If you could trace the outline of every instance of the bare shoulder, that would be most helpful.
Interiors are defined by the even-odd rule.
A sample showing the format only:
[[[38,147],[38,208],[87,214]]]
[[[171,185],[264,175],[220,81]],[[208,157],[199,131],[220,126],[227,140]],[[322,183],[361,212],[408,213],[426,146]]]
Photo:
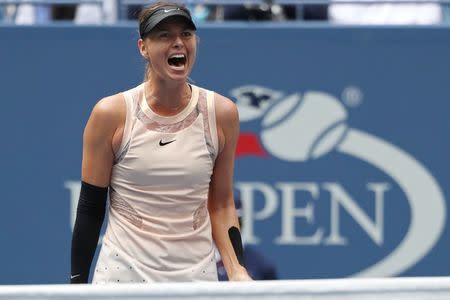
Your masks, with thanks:
[[[83,152],[82,175],[83,180],[95,185],[104,187],[109,185],[110,180],[111,168],[113,163],[115,146],[114,141],[114,137],[117,131],[122,127],[126,114],[126,106],[122,95],[118,94],[112,96],[106,97],[97,102],[92,111],[84,131],[83,138]]]
[[[124,97],[121,93],[103,98],[97,102],[93,109],[92,114],[99,118],[109,120],[110,122],[114,122],[119,120],[125,117],[126,111],[126,106],[125,102]]]
[[[220,94],[216,93],[215,94],[215,108],[217,121],[219,125],[222,124],[231,122],[234,123],[239,122],[239,117],[237,107],[235,103],[233,101],[226,97]]]
[[[214,101],[215,105],[216,119],[219,147],[219,154],[225,149],[230,149],[224,152],[230,153],[235,151],[233,147],[235,146],[239,132],[239,117],[237,107],[233,101],[228,98],[221,95],[215,92],[215,97]]]
[[[124,123],[126,116],[126,106],[125,102],[124,97],[121,93],[106,97],[102,99],[97,102],[93,109],[90,117],[89,122],[93,122],[98,129],[102,128],[106,130],[111,129],[111,130],[116,129],[121,126],[122,123]]]

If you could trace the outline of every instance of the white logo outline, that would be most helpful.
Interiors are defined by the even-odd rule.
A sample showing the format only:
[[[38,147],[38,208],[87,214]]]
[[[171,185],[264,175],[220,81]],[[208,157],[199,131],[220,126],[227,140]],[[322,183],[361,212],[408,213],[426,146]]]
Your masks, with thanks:
[[[411,208],[411,223],[403,239],[393,251],[373,265],[352,275],[358,277],[395,276],[410,268],[426,255],[434,246],[438,242],[446,223],[446,202],[442,191],[437,181],[423,165],[408,153],[396,146],[375,136],[354,128],[350,128],[344,123],[347,119],[347,112],[345,108],[336,98],[325,93],[310,91],[301,96],[297,93],[281,98],[282,92],[270,90],[266,87],[252,85],[237,87],[230,92],[236,99],[241,121],[250,121],[261,117],[262,129],[260,135],[261,141],[265,149],[272,155],[284,161],[299,162],[317,158],[326,154],[333,150],[365,161],[392,177],[404,192]],[[272,103],[264,106],[259,109],[249,108],[247,97],[239,97],[244,90],[247,94],[249,90],[268,92],[273,92]],[[292,151],[292,139],[289,139],[289,147],[282,147],[285,137],[283,133],[300,132],[307,137],[307,146],[302,145],[304,139],[297,144],[301,149]],[[312,115],[317,120],[317,114],[325,112],[326,116],[325,120],[320,120],[315,132],[311,133],[311,127],[305,130],[301,120]]]

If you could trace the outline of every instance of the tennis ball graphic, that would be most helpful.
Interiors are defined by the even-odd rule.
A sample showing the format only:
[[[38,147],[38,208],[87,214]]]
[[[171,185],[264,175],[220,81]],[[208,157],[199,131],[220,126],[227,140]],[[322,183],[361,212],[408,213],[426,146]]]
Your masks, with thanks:
[[[280,101],[270,108],[262,120],[261,140],[266,150],[276,157],[288,161],[304,161],[317,158],[333,150],[343,138],[347,130],[347,126],[345,122],[347,118],[347,113],[343,105],[335,98],[325,93],[312,91],[305,94],[302,99],[301,94],[294,94]]]

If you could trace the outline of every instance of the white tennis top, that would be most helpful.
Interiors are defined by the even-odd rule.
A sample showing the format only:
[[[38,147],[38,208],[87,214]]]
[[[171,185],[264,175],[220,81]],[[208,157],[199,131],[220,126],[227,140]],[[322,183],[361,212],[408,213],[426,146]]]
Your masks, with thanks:
[[[192,96],[189,103],[183,111],[174,116],[167,117],[158,115],[148,106],[144,93],[144,84],[123,93],[126,102],[127,112],[122,144],[116,155],[116,160],[113,168],[110,187],[110,200],[108,224],[94,274],[93,283],[134,282],[217,281],[217,274],[207,202],[209,185],[218,148],[218,144],[214,104],[214,93],[192,85]]]

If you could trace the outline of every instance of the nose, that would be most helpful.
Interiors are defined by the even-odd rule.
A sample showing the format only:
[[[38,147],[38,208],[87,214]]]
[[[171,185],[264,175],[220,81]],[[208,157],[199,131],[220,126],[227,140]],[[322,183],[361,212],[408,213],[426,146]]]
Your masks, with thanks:
[[[173,45],[175,48],[179,49],[183,47],[183,45],[184,45],[182,40],[180,36],[178,35],[176,35]]]

